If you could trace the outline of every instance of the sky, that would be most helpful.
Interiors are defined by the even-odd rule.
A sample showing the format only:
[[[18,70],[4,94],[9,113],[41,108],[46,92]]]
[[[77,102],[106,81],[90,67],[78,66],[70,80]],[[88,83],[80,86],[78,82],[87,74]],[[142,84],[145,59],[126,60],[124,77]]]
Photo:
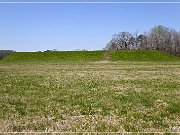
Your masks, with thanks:
[[[27,52],[32,51],[42,51],[56,49],[62,51],[67,51],[79,49],[94,50],[100,50],[104,48],[107,43],[111,40],[113,34],[118,33],[122,31],[126,31],[134,33],[138,30],[138,33],[142,33],[149,30],[156,25],[162,25],[180,30],[180,4],[41,4],[17,4],[0,3],[0,50],[11,50]],[[0,2],[26,2],[28,1],[22,0],[0,0]],[[107,1],[111,2],[110,0],[91,0],[92,1],[103,2]],[[52,2],[52,0],[37,0],[40,2]],[[69,1],[80,1],[86,2],[90,0],[68,0]],[[169,2],[166,0],[157,0],[160,2]],[[142,2],[151,1],[156,1],[154,0],[145,0]],[[28,0],[29,2],[32,1],[38,1],[36,0]],[[61,0],[53,0],[54,2]],[[112,0],[115,1],[121,1],[119,0]],[[178,0],[173,0],[179,2]]]

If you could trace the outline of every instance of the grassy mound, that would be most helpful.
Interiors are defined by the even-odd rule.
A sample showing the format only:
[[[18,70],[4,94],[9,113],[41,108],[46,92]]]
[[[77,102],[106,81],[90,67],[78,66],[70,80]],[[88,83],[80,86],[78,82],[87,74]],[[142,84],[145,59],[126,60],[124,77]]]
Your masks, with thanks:
[[[103,59],[103,55],[104,51],[64,51],[60,52],[17,52],[8,57],[7,57],[1,61],[13,62],[18,61],[98,61]]]
[[[120,50],[118,51],[112,51],[112,55],[111,60],[114,61],[120,60],[125,61],[123,60],[128,61],[173,61],[180,60],[180,58],[169,54],[160,52],[155,50]]]
[[[103,60],[120,61],[175,61],[180,60],[180,58],[175,56],[170,55],[165,53],[162,53],[158,51],[150,50],[117,50],[115,51],[71,51],[51,52],[17,52],[3,59],[2,61],[7,62],[14,62],[18,61],[22,62],[25,61],[99,61]]]

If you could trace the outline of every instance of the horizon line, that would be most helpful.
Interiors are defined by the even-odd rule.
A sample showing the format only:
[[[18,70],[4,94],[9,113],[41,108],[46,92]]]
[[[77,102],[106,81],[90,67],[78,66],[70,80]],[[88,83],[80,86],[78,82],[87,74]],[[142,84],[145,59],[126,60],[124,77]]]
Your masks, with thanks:
[[[172,2],[174,1],[170,2],[149,2],[151,1],[147,2],[140,1],[134,2],[129,2],[125,1],[119,2],[94,2],[96,1],[92,2],[88,1],[89,2],[77,2],[79,1],[73,2],[32,2],[28,1],[30,2],[0,2],[0,4],[180,4],[180,2]]]

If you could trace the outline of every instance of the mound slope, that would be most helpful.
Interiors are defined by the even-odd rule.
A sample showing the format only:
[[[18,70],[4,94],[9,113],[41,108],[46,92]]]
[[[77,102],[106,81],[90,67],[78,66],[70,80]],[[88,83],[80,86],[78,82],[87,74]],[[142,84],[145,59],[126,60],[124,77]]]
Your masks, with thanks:
[[[174,56],[164,53],[158,52],[160,51],[148,50],[119,50],[115,51],[69,51],[49,52],[18,52],[14,53],[0,61],[7,62],[13,62],[38,61],[100,61],[104,60],[117,61],[179,61],[180,59],[179,57]]]

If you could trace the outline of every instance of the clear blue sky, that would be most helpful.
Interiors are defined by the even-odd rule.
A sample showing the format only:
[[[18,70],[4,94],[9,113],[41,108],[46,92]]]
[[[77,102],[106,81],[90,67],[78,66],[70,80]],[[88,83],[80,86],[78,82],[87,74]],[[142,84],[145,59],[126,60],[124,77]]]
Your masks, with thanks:
[[[82,49],[95,50],[99,50],[103,48],[110,40],[113,34],[117,33],[121,31],[125,31],[134,32],[139,31],[139,33],[147,31],[154,26],[160,24],[169,27],[175,28],[176,30],[180,30],[180,4],[0,4],[0,49],[9,49],[17,51],[43,51],[48,49],[69,50]],[[5,2],[14,0],[0,0],[0,2],[5,1]],[[99,1],[109,1],[107,0],[96,0]],[[47,0],[37,0],[40,1],[49,1]],[[38,1],[36,0],[28,0],[31,1]],[[161,1],[168,1],[166,0],[158,0]],[[78,1],[84,1],[82,0],[75,0]],[[22,0],[16,0],[19,1],[24,1]],[[55,1],[59,0],[52,0]],[[146,1],[150,0],[143,0]]]

